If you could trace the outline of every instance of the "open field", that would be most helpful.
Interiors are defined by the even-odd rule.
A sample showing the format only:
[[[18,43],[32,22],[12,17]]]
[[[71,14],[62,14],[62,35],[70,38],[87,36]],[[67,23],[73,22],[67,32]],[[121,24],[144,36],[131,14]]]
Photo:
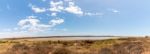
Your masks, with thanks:
[[[48,37],[45,38],[43,37],[39,38],[17,38],[1,39],[0,42],[0,54],[150,54],[150,38],[146,37],[140,37],[128,38],[112,37]]]

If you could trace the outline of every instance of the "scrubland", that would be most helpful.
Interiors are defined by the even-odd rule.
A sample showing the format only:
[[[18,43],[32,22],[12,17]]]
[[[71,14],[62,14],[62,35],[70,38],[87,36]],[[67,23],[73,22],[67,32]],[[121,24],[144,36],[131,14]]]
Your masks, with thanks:
[[[146,37],[148,38],[144,38],[140,37],[142,38],[117,38],[113,39],[97,40],[64,40],[66,41],[58,40],[53,41],[51,40],[46,40],[42,41],[32,40],[25,39],[21,40],[17,39],[18,40],[13,39],[9,40],[0,40],[0,54],[150,54],[150,38]]]

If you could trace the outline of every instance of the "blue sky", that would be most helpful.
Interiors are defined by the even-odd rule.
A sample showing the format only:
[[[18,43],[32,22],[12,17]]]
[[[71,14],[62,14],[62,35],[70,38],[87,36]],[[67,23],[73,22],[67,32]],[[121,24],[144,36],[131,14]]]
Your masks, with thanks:
[[[42,35],[40,36],[55,35],[149,35],[150,33],[150,13],[149,0],[0,0],[0,36],[4,37],[27,36],[37,36]]]

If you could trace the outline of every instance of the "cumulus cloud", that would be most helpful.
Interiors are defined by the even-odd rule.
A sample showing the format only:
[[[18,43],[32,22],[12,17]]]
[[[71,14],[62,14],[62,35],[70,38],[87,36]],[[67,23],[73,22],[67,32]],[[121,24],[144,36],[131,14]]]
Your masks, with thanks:
[[[44,31],[53,28],[51,27],[55,27],[57,25],[64,23],[65,20],[59,17],[57,14],[62,14],[60,13],[64,12],[77,15],[87,16],[102,15],[102,13],[96,13],[86,12],[82,10],[82,8],[75,4],[75,1],[71,0],[40,0],[44,2],[46,1],[50,1],[49,6],[50,7],[44,7],[42,8],[35,5],[29,4],[29,7],[34,11],[32,12],[39,13],[49,12],[50,14],[45,13],[50,16],[57,17],[51,20],[48,21],[50,22],[45,24],[41,23],[41,21],[37,18],[39,17],[33,16],[29,16],[24,19],[20,20],[18,23],[18,25],[21,27],[17,28],[14,28],[14,30],[20,30],[34,32],[40,31]]]
[[[94,16],[98,15],[102,15],[102,13],[92,13],[83,11],[82,8],[81,9],[78,5],[77,6],[73,0],[68,0],[54,1],[52,0],[50,3],[50,8],[49,9],[52,13],[51,12],[51,16],[57,16],[57,13],[60,12],[66,12],[77,15],[88,16],[93,16],[96,15]]]
[[[31,4],[28,5],[32,8],[31,9],[36,13],[39,13],[46,12],[46,8],[42,8],[35,6]]]
[[[51,0],[49,4],[51,4],[49,6],[51,7],[45,8],[40,8],[35,6],[31,4],[29,4],[34,12],[39,13],[43,12],[47,12],[50,11],[51,12],[50,15],[53,16],[58,16],[56,15],[60,12],[65,12],[77,15],[80,15],[85,16],[83,15],[87,16],[100,15],[102,14],[98,13],[92,13],[83,11],[82,8],[75,4],[75,1],[71,0],[59,0],[57,1]],[[113,11],[116,12],[118,11]],[[44,1],[45,1],[46,0],[44,0]]]
[[[64,21],[64,19],[58,18],[57,18],[55,19],[54,19],[50,21],[49,20],[49,25],[50,23],[53,27],[54,26],[58,24],[62,24]]]
[[[62,19],[55,19],[51,20],[51,24],[42,24],[39,19],[38,19],[34,16],[29,16],[25,19],[23,19],[18,22],[18,24],[21,28],[19,29],[24,30],[26,30],[31,32],[35,32],[44,31],[59,24],[63,23],[65,21]]]
[[[63,5],[63,1],[59,1],[57,2],[51,1],[50,4],[51,7],[49,9],[50,11],[55,12],[60,12],[64,9]]]
[[[83,15],[83,12],[80,7],[79,7],[74,4],[74,2],[69,2],[69,7],[66,7],[65,10],[66,11],[74,14]]]
[[[41,29],[42,28],[46,26],[40,26],[43,24],[40,24],[40,20],[39,20],[34,16],[29,16],[25,19],[23,19],[19,21],[18,25],[21,26],[21,29],[27,29],[29,31],[40,31]]]
[[[57,16],[57,14],[58,13],[55,12],[51,13],[51,16]]]
[[[37,20],[35,16],[28,16],[27,19],[20,20],[18,24],[18,25],[22,26],[26,25],[31,24],[34,26],[38,24],[39,22],[38,18]]]

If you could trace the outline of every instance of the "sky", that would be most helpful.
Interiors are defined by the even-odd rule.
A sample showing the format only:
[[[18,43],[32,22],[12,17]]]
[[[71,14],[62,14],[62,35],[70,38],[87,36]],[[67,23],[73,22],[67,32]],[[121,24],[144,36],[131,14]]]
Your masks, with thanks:
[[[150,35],[150,9],[149,4],[150,6],[150,0],[0,0],[0,38],[11,37],[15,37],[34,36],[44,36],[63,35],[120,35],[124,36],[129,35]]]

